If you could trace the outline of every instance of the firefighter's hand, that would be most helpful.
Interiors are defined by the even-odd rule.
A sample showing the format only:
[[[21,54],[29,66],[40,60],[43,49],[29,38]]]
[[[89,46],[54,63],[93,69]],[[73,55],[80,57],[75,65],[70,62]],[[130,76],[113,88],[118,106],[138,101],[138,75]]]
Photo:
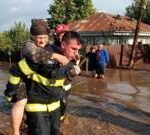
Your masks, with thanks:
[[[56,53],[55,52],[52,56],[53,59],[57,61],[62,65],[64,66],[64,65],[68,64],[69,61],[66,56],[61,55]]]
[[[80,74],[81,70],[79,66],[78,65],[74,65],[70,72],[71,74],[71,76],[75,76]]]
[[[76,60],[76,65],[79,65],[80,61],[81,60]]]
[[[80,55],[76,55],[76,65],[79,65],[80,61]]]

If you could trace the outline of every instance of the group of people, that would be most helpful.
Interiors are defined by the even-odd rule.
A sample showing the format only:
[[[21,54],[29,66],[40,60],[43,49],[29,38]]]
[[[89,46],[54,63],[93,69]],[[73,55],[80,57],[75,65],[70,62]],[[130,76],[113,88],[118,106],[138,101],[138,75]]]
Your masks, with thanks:
[[[92,77],[94,77],[98,79],[103,79],[105,78],[105,74],[106,68],[108,64],[109,60],[109,54],[106,48],[104,48],[103,44],[98,44],[100,45],[90,47],[90,51],[86,54],[86,56],[88,59],[88,70],[92,73]]]
[[[76,32],[69,29],[68,25],[60,24],[56,27],[54,35],[55,35],[55,41],[51,46],[49,43],[49,29],[48,25],[45,21],[41,20],[33,20],[30,29],[31,39],[23,44],[22,49],[22,54],[23,58],[17,63],[10,68],[9,73],[9,77],[4,94],[9,101],[14,103],[13,105],[11,114],[12,118],[12,123],[13,135],[20,135],[20,125],[23,117],[24,111],[26,115],[26,123],[28,128],[27,133],[30,135],[60,135],[60,122],[64,115],[66,108],[67,102],[67,98],[70,92],[71,84],[73,78],[80,73],[79,60],[79,51],[82,45],[82,41],[80,35]],[[25,89],[19,87],[21,86],[25,86]]]

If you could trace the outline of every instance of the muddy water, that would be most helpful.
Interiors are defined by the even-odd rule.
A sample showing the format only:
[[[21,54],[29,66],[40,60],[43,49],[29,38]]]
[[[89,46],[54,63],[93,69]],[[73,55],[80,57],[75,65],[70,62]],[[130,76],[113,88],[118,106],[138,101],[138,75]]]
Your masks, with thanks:
[[[73,88],[69,97],[69,110],[70,114],[72,114],[76,116],[80,116],[95,119],[100,121],[104,121],[112,124],[117,125],[123,128],[128,129],[133,132],[139,134],[150,134],[150,82],[149,75],[150,77],[150,72],[144,71],[122,70],[108,69],[106,74],[106,78],[104,80],[91,78],[84,74],[78,77],[76,77],[73,83]],[[7,77],[7,71],[1,69],[0,72],[0,114],[1,116],[5,114],[10,117],[9,111],[10,107],[5,101],[3,96],[3,92],[5,88]],[[0,131],[2,128],[2,124],[0,124]]]
[[[150,78],[150,72],[142,71],[122,70],[118,70],[112,69],[107,71],[106,77],[104,80],[89,78],[91,77],[81,76],[76,78],[74,86],[72,92],[73,96],[70,96],[70,100],[74,106],[75,106],[79,105],[83,107],[87,107],[98,110],[101,113],[97,114],[101,117],[102,120],[104,116],[104,120],[114,124],[119,123],[119,125],[132,130],[136,132],[139,128],[140,131],[137,131],[141,134],[150,134]],[[104,114],[108,114],[108,118],[105,118]],[[94,117],[98,118],[97,116]],[[130,128],[133,127],[135,128]]]
[[[4,99],[3,92],[5,88],[7,79],[8,79],[8,74],[7,70],[0,69],[0,107],[3,107],[4,103]],[[4,108],[5,108],[5,107],[4,106]]]

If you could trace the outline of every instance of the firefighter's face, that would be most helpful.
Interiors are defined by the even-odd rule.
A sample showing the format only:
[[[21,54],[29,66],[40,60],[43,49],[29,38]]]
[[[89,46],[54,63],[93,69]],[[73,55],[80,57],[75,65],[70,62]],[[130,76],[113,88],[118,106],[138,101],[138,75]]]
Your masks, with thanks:
[[[81,48],[81,44],[78,44],[77,40],[75,39],[71,39],[68,43],[64,42],[61,43],[61,47],[63,55],[65,56],[70,60],[76,60],[77,56],[79,56],[79,51]]]
[[[33,37],[34,39],[35,44],[39,47],[44,48],[48,42],[49,38],[48,35],[37,35]]]

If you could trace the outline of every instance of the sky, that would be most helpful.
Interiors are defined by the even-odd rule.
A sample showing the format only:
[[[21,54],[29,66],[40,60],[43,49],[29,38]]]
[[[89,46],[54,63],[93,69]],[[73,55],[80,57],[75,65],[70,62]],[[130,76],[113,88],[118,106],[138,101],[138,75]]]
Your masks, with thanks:
[[[53,4],[53,0],[3,0],[3,1],[1,0],[0,5],[0,32],[7,30],[8,30],[13,26],[15,22],[21,22],[25,23],[26,26],[29,27],[31,23],[31,19],[34,18],[39,18],[44,19],[49,17],[48,14],[47,10],[49,9],[49,5],[52,4]],[[110,13],[115,14],[119,14],[123,15],[125,12],[125,8],[132,3],[133,0],[92,0],[93,2],[93,4],[97,11],[101,11]]]

